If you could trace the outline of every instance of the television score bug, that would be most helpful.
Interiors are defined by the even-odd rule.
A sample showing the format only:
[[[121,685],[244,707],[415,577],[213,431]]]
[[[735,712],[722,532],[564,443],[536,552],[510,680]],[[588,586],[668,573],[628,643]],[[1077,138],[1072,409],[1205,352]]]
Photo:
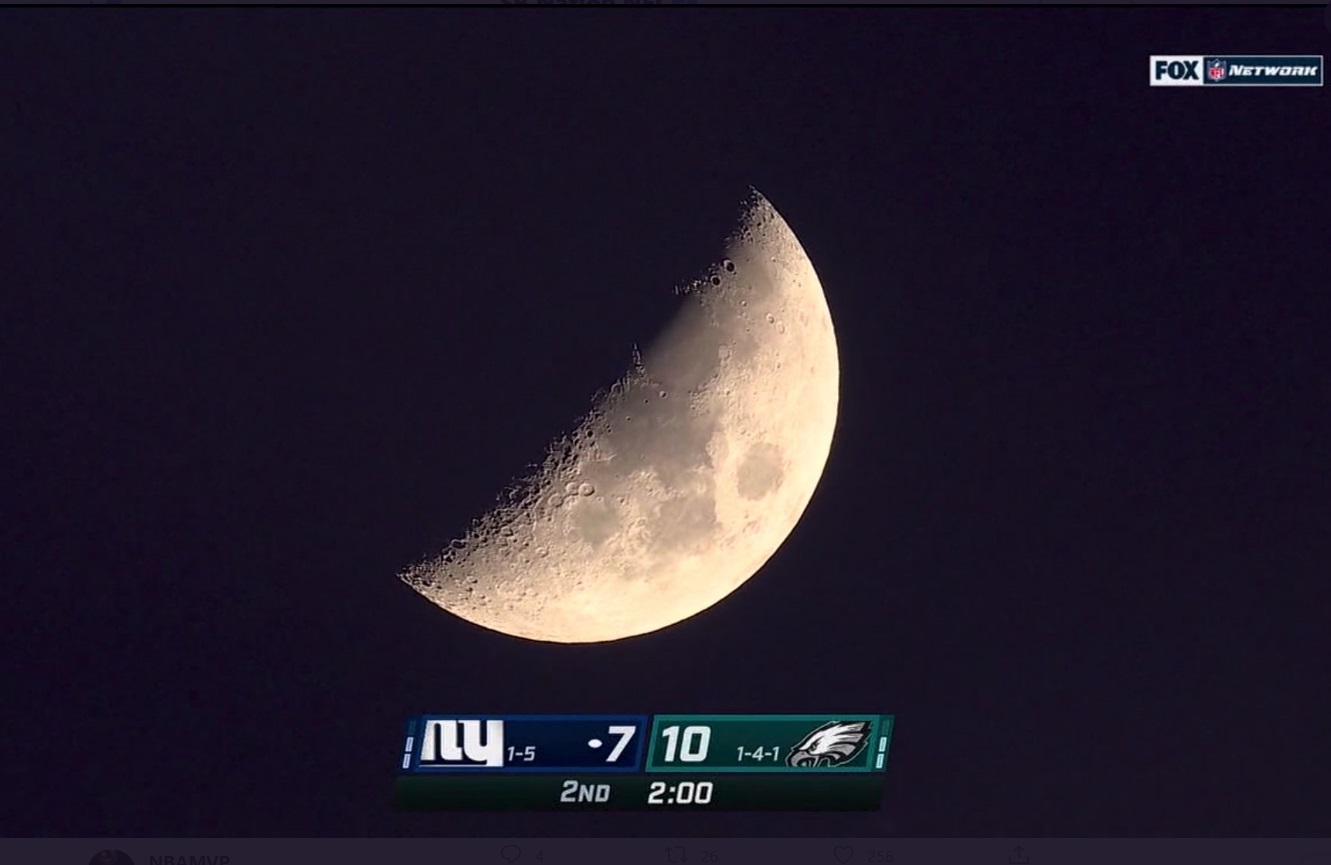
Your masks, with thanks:
[[[894,715],[864,714],[806,715],[584,715],[437,715],[414,717],[408,724],[394,802],[399,810],[485,809],[502,810],[584,809],[614,810],[704,809],[731,810],[873,810],[879,807]]]

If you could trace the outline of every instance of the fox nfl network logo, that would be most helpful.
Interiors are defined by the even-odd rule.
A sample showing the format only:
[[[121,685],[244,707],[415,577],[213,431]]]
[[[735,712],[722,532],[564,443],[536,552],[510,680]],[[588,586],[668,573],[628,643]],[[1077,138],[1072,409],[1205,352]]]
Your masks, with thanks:
[[[1151,55],[1150,60],[1150,86],[1322,86],[1324,77],[1324,57],[1320,55]]]

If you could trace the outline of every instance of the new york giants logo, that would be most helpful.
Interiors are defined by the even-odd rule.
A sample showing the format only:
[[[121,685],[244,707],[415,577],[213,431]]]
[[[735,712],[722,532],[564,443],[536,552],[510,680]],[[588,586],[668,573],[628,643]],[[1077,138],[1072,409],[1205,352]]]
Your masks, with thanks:
[[[420,766],[500,767],[504,765],[504,737],[502,720],[475,720],[431,719],[426,721],[422,736]]]

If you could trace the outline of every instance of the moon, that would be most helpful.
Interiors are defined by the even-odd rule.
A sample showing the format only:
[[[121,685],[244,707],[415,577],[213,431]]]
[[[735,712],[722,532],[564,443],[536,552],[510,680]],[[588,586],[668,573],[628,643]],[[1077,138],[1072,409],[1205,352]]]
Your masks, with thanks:
[[[839,361],[832,320],[819,277],[792,229],[760,193],[751,190],[722,259],[680,290],[682,307],[644,354],[636,352],[630,371],[593,400],[593,409],[550,449],[540,469],[518,484],[443,553],[409,567],[399,577],[429,601],[471,623],[516,637],[558,643],[609,642],[665,629],[717,604],[756,574],[789,536],[810,503],[829,456],[838,409]]]

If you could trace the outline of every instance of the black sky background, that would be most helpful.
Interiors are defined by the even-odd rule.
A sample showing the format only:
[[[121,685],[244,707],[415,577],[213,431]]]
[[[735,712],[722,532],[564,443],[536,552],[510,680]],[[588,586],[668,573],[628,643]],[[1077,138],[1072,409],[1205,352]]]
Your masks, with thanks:
[[[0,13],[4,422],[4,835],[146,836],[465,835],[1324,835],[1331,831],[1331,738],[1327,734],[1327,358],[1331,105],[1326,89],[1166,90],[1146,86],[1149,53],[1330,53],[1320,7],[1296,9],[10,9]],[[608,645],[548,646],[484,631],[440,612],[396,580],[396,571],[456,538],[618,375],[674,307],[671,290],[714,261],[750,184],[768,196],[804,243],[828,294],[842,358],[842,406],[829,466],[804,520],[762,573],[711,611],[661,633]],[[392,814],[389,803],[403,720],[413,712],[819,712],[846,708],[897,715],[884,807],[878,814]]]

